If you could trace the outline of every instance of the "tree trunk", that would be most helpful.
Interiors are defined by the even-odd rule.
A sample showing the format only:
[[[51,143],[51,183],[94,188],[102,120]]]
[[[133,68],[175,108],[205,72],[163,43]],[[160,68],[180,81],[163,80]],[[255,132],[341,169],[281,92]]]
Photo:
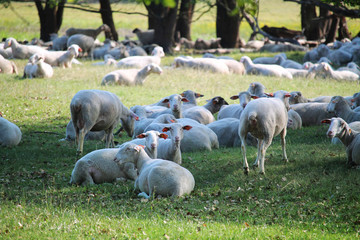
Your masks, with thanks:
[[[191,23],[193,15],[195,5],[195,1],[193,0],[181,0],[180,8],[176,25],[176,33],[179,32],[181,37],[188,38],[186,39],[191,40]]]
[[[301,25],[303,34],[305,35],[308,40],[313,40],[318,37],[315,37],[316,33],[313,33],[312,26],[312,20],[317,17],[316,13],[316,9],[314,5],[305,4],[301,4]]]
[[[103,23],[103,24],[107,24],[110,28],[112,33],[106,32],[105,33],[106,38],[118,41],[118,36],[114,23],[112,13],[111,5],[109,0],[100,0],[100,12]]]
[[[339,18],[341,19],[340,20],[338,34],[338,39],[341,40],[345,38],[349,38],[350,39],[352,38],[351,34],[348,29],[346,18],[343,16]]]
[[[236,6],[236,0],[216,0],[217,8],[216,27],[216,31],[217,37],[221,37],[221,46],[225,48],[234,48],[238,47],[239,43],[239,37],[240,17],[240,13],[236,13],[232,15],[231,12]]]
[[[155,33],[154,40],[155,43],[163,47],[164,51],[167,53],[172,53],[172,48],[174,40],[174,36],[176,25],[176,21],[178,5],[178,0],[175,0],[176,5],[172,8],[164,6],[160,4],[156,4],[152,2],[149,6],[145,5],[148,11],[149,18],[148,16],[149,29],[154,29]]]
[[[43,6],[40,0],[34,0],[35,4],[37,8],[40,21],[40,39],[41,39],[46,42],[46,41],[50,41],[50,34],[53,33],[57,33],[61,26],[62,22],[64,7],[66,0],[62,0],[57,4],[59,5],[55,5],[49,0],[47,0],[45,4],[45,9]]]
[[[340,18],[335,15],[330,16],[332,17],[331,25],[329,26],[330,28],[326,35],[326,39],[325,44],[327,44],[335,41],[336,39],[336,34],[338,30],[340,21]]]

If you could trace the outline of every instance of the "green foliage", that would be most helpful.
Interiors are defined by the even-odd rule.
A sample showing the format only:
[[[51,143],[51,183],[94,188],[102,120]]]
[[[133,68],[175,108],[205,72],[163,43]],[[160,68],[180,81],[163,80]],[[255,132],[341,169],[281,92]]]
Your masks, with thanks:
[[[176,5],[176,0],[143,0],[144,4],[146,5],[150,5],[151,3],[155,3],[157,5],[161,4],[162,5],[165,7],[174,8]]]

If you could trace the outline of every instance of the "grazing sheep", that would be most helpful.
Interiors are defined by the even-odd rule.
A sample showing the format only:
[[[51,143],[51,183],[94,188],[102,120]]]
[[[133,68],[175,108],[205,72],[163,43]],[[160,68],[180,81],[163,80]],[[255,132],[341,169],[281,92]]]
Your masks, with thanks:
[[[239,125],[240,121],[239,118],[234,118],[228,117],[230,118],[226,118],[215,121],[207,125],[206,126],[212,130],[217,136],[219,142],[219,146],[224,147],[240,147],[241,143],[240,138],[238,133]],[[253,137],[249,132],[246,139],[247,145],[256,146],[257,144],[257,139]]]
[[[5,147],[10,147],[18,145],[21,140],[22,134],[20,129],[18,126],[4,118],[0,111],[0,146]]]
[[[247,91],[253,96],[259,97],[259,98],[263,97],[267,97],[267,96],[264,91],[267,88],[264,85],[258,82],[253,82],[252,84],[251,82]]]
[[[300,116],[297,112],[292,109],[291,108],[288,112],[288,119],[287,128],[289,128],[294,130],[299,129],[301,129],[302,125],[302,120]]]
[[[122,169],[114,160],[120,149],[102,149],[93,151],[87,154],[77,161],[71,175],[70,184],[75,184],[84,186],[89,185],[107,183],[118,181],[122,181],[128,179],[135,180],[137,177],[137,172],[132,163],[127,163]]]
[[[340,96],[333,96],[327,107],[327,111],[334,114],[335,116],[340,117],[346,121],[348,123],[354,122],[356,121],[360,121],[360,113],[358,112],[353,111],[348,104],[344,97]]]
[[[93,54],[92,53],[94,48],[94,44],[95,42],[93,38],[83,34],[76,34],[69,37],[67,43],[67,47],[69,47],[74,44],[78,45],[82,50],[83,56],[85,55],[85,52],[89,58],[89,55],[92,59],[93,58]]]
[[[325,123],[330,124],[329,128],[327,132],[327,136],[330,138],[338,137],[343,144],[344,144],[346,148],[347,160],[347,164],[350,166],[359,165],[360,163],[360,136],[359,132],[351,130],[348,124],[341,118],[337,118],[333,117],[335,118],[327,119],[323,120],[322,123]]]
[[[290,72],[288,71],[284,68],[278,65],[268,64],[254,64],[248,56],[243,56],[240,61],[244,64],[246,70],[246,74],[262,75],[267,76],[281,77],[285,77],[291,79],[293,78]]]
[[[105,131],[101,130],[103,131],[89,131],[85,136],[84,140],[91,140],[104,141],[106,136]],[[66,127],[66,137],[63,139],[60,140],[74,141],[76,139],[76,135],[74,126],[72,120],[70,120]]]
[[[174,64],[175,68],[181,67],[197,69],[211,72],[216,73],[228,74],[230,73],[229,68],[226,64],[226,63],[218,59],[206,58],[197,58],[189,59],[182,57],[178,57],[174,59]]]
[[[150,159],[142,147],[130,143],[125,145],[121,148],[116,156],[115,161],[120,165],[121,170],[127,165],[124,164],[133,163],[138,170],[139,175],[135,182],[135,188],[139,188],[141,192],[139,196],[149,198],[156,195],[167,196],[181,196],[185,194],[190,194],[195,185],[195,181],[193,175],[186,169],[171,161],[159,159]]]
[[[13,58],[20,59],[26,59],[30,58],[33,54],[38,53],[44,53],[46,50],[41,47],[38,46],[26,45],[19,44],[14,38],[7,38],[4,44],[3,48],[6,49],[9,47],[11,47]]]
[[[292,105],[291,104],[291,108],[299,114],[302,120],[302,126],[316,126],[321,125],[321,120],[324,119],[333,117],[334,115],[327,112],[327,109],[328,103],[321,103],[316,102],[312,103],[300,103]]]
[[[157,45],[152,52],[151,56],[132,56],[121,59],[117,64],[117,67],[122,68],[142,68],[149,64],[153,63],[159,65],[160,65],[161,61],[161,57],[165,57],[165,54],[162,47],[158,46]]]
[[[101,26],[96,29],[88,29],[74,28],[70,28],[66,30],[65,34],[69,37],[74,36],[72,35],[80,34],[88,36],[94,39],[94,41],[97,37],[102,31],[107,32],[111,32],[111,30],[108,25],[104,24],[101,25]]]
[[[197,106],[190,108],[187,109],[183,111],[183,117],[193,119],[197,121],[202,124],[208,124],[216,120],[215,119],[213,115],[213,114],[217,113],[223,105],[228,105],[228,104],[222,97],[218,96],[208,100],[207,104],[203,106]]]
[[[29,73],[29,77],[30,79],[35,78],[51,78],[53,75],[53,68],[48,64],[44,62],[44,56],[36,54],[36,55],[34,58],[34,63],[31,67]]]
[[[145,30],[141,30],[137,28],[135,28],[132,32],[136,34],[138,38],[142,45],[149,45],[154,43],[155,33],[154,29]]]
[[[251,95],[248,91],[244,91],[242,92],[229,98],[233,100],[238,99],[239,99],[240,104],[236,104],[226,105],[222,106],[217,116],[218,121],[219,120],[225,118],[235,118],[239,119],[241,114],[241,113],[251,99]]]
[[[75,128],[77,144],[77,151],[80,155],[83,151],[84,136],[90,131],[98,131],[105,130],[106,134],[106,148],[110,145],[114,146],[112,132],[121,120],[123,127],[130,138],[133,133],[133,129],[134,119],[138,121],[138,117],[133,112],[123,105],[119,98],[114,94],[110,92],[99,90],[81,90],[75,94],[70,103],[71,117]]]
[[[246,137],[249,132],[256,138],[258,139],[258,155],[254,164],[255,166],[259,165],[261,174],[265,174],[264,163],[266,150],[270,145],[274,136],[280,134],[283,156],[283,160],[288,161],[286,153],[286,143],[285,138],[287,130],[288,114],[289,106],[287,97],[290,97],[290,94],[284,91],[278,91],[274,94],[275,98],[261,98],[250,101],[244,110],[240,118],[239,130],[239,134],[241,141],[241,148],[244,160],[243,165],[245,174],[248,174],[249,170],[246,155]]]
[[[1,73],[10,74],[15,73],[13,74],[18,74],[18,71],[16,66],[14,62],[6,59],[1,55],[0,56],[0,71]]]
[[[151,73],[162,74],[162,69],[157,65],[153,63],[146,66],[140,70],[138,69],[124,69],[113,71],[105,75],[103,79],[102,80],[101,85],[107,85],[111,84],[124,85],[130,86],[131,85],[142,85],[144,82],[147,76],[151,74]]]

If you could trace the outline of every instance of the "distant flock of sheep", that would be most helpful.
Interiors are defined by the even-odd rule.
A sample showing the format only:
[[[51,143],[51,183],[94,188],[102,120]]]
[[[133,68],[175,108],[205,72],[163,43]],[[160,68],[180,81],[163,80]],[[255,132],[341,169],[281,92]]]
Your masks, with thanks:
[[[93,151],[78,160],[72,172],[70,183],[81,185],[102,183],[128,179],[135,180],[135,187],[141,190],[139,196],[147,198],[157,195],[166,196],[178,196],[191,193],[195,185],[195,180],[190,171],[181,166],[182,162],[181,153],[202,150],[210,150],[222,147],[241,147],[245,175],[250,171],[246,155],[246,145],[257,145],[258,153],[254,166],[258,166],[261,174],[265,173],[264,163],[266,151],[275,136],[280,134],[283,156],[283,160],[287,161],[285,136],[288,128],[294,129],[326,123],[330,125],[327,134],[335,143],[340,140],[345,146],[349,165],[355,166],[360,164],[360,92],[348,97],[336,96],[322,96],[312,99],[305,98],[301,92],[296,91],[291,93],[281,90],[273,94],[265,93],[265,86],[254,81],[247,90],[229,98],[233,100],[239,99],[239,104],[230,105],[220,96],[213,97],[203,106],[197,106],[197,98],[204,96],[191,90],[164,97],[157,102],[149,105],[126,107],[115,94],[100,90],[82,90],[76,93],[70,103],[71,119],[66,128],[66,140],[75,140],[77,145],[77,154],[82,155],[84,140],[105,140],[107,149]],[[53,67],[71,68],[72,63],[79,64],[76,58],[81,53],[104,58],[104,62],[97,62],[93,65],[113,65],[121,69],[105,74],[100,85],[116,84],[121,85],[141,85],[150,73],[162,74],[161,59],[165,55],[162,47],[156,46],[151,47],[151,56],[147,56],[146,50],[138,46],[129,44],[121,59],[114,57],[110,41],[105,42],[102,47],[95,48],[94,43],[99,32],[109,30],[105,24],[96,29],[68,29],[65,36],[53,39],[51,51],[39,46],[19,44],[14,38],[8,38],[0,47],[0,73],[19,73],[15,63],[6,58],[29,59],[24,69],[24,78],[49,78],[53,76]],[[316,77],[350,81],[359,81],[360,70],[356,62],[360,62],[360,37],[348,42],[336,42],[330,47],[322,45],[306,53],[303,65],[287,58],[284,52],[273,57],[262,57],[254,59],[244,56],[238,61],[225,56],[217,57],[211,54],[206,54],[201,58],[181,56],[175,58],[171,68],[192,68],[222,74],[252,74],[290,78],[297,77],[312,78]],[[0,116],[0,146],[17,146],[21,140],[21,131],[17,126]],[[117,147],[114,143],[113,132],[119,124],[133,140]],[[66,44],[67,51],[57,51],[59,43]],[[329,64],[348,65],[334,70]],[[134,31],[139,36],[140,30]],[[213,116],[218,113],[216,121]]]

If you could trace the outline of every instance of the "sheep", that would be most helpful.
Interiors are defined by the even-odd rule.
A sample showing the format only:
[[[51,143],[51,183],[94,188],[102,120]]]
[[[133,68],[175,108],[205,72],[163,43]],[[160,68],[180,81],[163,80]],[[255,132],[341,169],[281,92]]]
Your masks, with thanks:
[[[229,72],[235,74],[244,75],[245,73],[245,68],[243,64],[243,63],[237,61],[232,59],[225,59],[219,58],[217,59],[225,63],[229,69]]]
[[[0,56],[0,67],[1,73],[12,74],[12,73],[17,74],[18,74],[18,71],[16,66],[14,62],[6,59],[1,55]]]
[[[219,111],[222,106],[224,105],[228,105],[228,104],[222,97],[218,96],[208,100],[207,104],[203,106],[197,106],[187,109],[183,111],[183,117],[193,119],[197,121],[202,124],[208,124],[214,121],[215,121],[215,119],[213,115],[214,114]]]
[[[342,67],[337,69],[337,71],[351,71],[355,73],[360,76],[360,68],[357,64],[353,62],[349,62],[346,67]]]
[[[258,82],[254,82],[249,84],[249,87],[247,91],[253,96],[262,97],[267,97],[267,96],[264,91],[267,88],[264,85]]]
[[[121,59],[117,64],[117,67],[122,68],[142,68],[149,64],[154,63],[158,65],[160,65],[161,61],[161,57],[165,57],[165,54],[162,47],[158,46],[157,45],[152,52],[151,56],[132,56]]]
[[[195,91],[189,90],[187,90],[180,94],[180,95],[188,100],[188,102],[183,102],[183,108],[184,110],[191,107],[197,106],[197,104],[196,99],[204,96],[203,94],[194,92]]]
[[[151,73],[162,74],[162,69],[157,65],[153,63],[151,63],[140,70],[138,69],[124,69],[113,71],[105,75],[102,80],[101,85],[107,85],[111,84],[124,85],[130,86],[131,85],[142,85],[147,77],[147,76],[151,74]]]
[[[218,120],[206,125],[209,128],[216,134],[218,139],[219,145],[221,147],[240,147],[241,143],[240,138],[238,133],[239,123],[240,122],[239,118],[235,118],[229,117],[230,118],[225,118]],[[247,145],[256,146],[257,144],[257,139],[253,137],[249,132],[246,139]]]
[[[104,141],[106,136],[105,131],[101,130],[103,131],[89,131],[85,136],[84,140],[91,140]],[[74,126],[72,120],[70,120],[66,127],[66,136],[63,140],[62,138],[61,141],[65,140],[68,141],[73,141],[76,139],[76,135]]]
[[[294,130],[299,129],[301,129],[302,125],[302,120],[300,116],[297,112],[292,109],[291,108],[288,112],[288,119],[287,128],[289,128]]]
[[[104,59],[104,61],[102,62],[98,62],[91,64],[94,66],[106,66],[104,65],[110,66],[114,65],[114,67],[117,63],[117,62],[112,55],[108,54],[105,54]]]
[[[141,47],[140,46],[136,46],[134,47],[130,47],[132,48],[128,49],[128,52],[130,56],[146,56],[148,55],[145,50]]]
[[[299,69],[303,69],[303,65],[295,61],[288,59],[285,58],[281,55],[279,55],[275,57],[275,63],[280,65],[281,66],[285,68]]]
[[[289,43],[268,43],[261,47],[259,51],[276,52],[280,52],[297,51],[307,51],[307,48],[300,45],[297,45]]]
[[[236,104],[226,105],[222,106],[217,116],[218,121],[219,120],[225,118],[235,118],[239,119],[242,111],[246,106],[247,104],[251,99],[251,94],[247,91],[243,91],[245,92],[241,92],[237,95],[230,97],[231,100],[239,99],[240,103],[241,104]]]
[[[334,116],[334,114],[328,113],[327,110],[328,103],[319,103],[315,102],[313,103],[300,103],[292,105],[291,104],[291,108],[299,114],[302,120],[302,126],[316,126],[321,125],[321,120],[323,119],[330,118]]]
[[[170,113],[174,115],[176,119],[184,117],[183,116],[182,104],[183,102],[187,102],[190,100],[188,100],[184,97],[178,94],[173,94],[163,99],[162,102],[163,103],[169,104],[170,107],[171,108],[164,111],[152,114],[150,117],[154,118],[166,113]]]
[[[196,39],[194,46],[195,49],[200,50],[213,49],[217,48],[221,48],[221,43],[220,45],[221,39],[221,38],[212,39],[208,40],[204,40],[200,38]]]
[[[9,47],[11,47],[13,56],[13,58],[20,59],[26,59],[30,58],[33,54],[38,53],[44,53],[46,50],[41,47],[37,46],[31,46],[19,44],[14,38],[7,38],[4,44],[3,48],[6,49]]]
[[[274,94],[275,98],[260,98],[249,102],[243,112],[240,118],[239,129],[239,134],[241,141],[241,149],[244,161],[243,164],[245,174],[248,174],[249,170],[246,155],[246,137],[249,132],[256,138],[258,139],[258,151],[257,158],[254,164],[255,166],[259,165],[261,174],[265,174],[264,163],[266,150],[270,145],[274,136],[280,134],[283,156],[283,160],[288,161],[286,153],[286,143],[285,138],[287,130],[288,114],[289,106],[287,97],[290,97],[290,94],[284,91],[278,91]]]
[[[278,60],[279,55],[280,56],[284,59],[285,59],[286,61],[287,57],[285,53],[282,53],[278,54],[273,57],[259,57],[254,59],[253,62],[255,64],[276,64]]]
[[[303,96],[301,92],[299,91],[294,91],[290,93],[291,96],[289,98],[289,103],[290,105],[300,103],[305,103],[309,102],[309,100]]]
[[[326,45],[322,44],[317,48],[320,56],[326,56],[333,64],[338,65],[346,64],[352,60],[352,54],[348,52],[341,49],[333,50],[329,49]]]
[[[74,28],[70,28],[66,30],[65,34],[69,37],[74,36],[72,35],[80,34],[88,36],[94,39],[94,41],[97,37],[102,31],[107,32],[111,32],[111,30],[108,25],[104,24],[101,25],[101,26],[96,29],[88,29]]]
[[[70,184],[83,185],[81,186],[89,185],[107,183],[129,179],[134,180],[137,178],[137,171],[132,163],[128,163],[121,169],[120,167],[114,160],[120,149],[101,149],[90,152],[77,161],[71,175]]]
[[[346,148],[347,160],[347,164],[350,166],[355,166],[360,164],[360,136],[359,132],[351,130],[349,126],[346,121],[345,121],[341,118],[334,118],[336,117],[329,119],[325,119],[321,122],[323,123],[330,124],[329,128],[327,132],[327,136],[330,138],[338,137],[343,144],[344,144]]]
[[[22,135],[20,128],[16,125],[5,118],[4,119],[0,111],[0,146],[5,147],[10,147],[18,145],[21,141]]]
[[[165,139],[159,142],[158,151],[158,158],[169,160],[174,162],[180,165],[182,164],[181,147],[180,149],[182,139],[184,138],[184,130],[188,131],[193,127],[189,125],[182,126],[182,125],[178,123],[174,123],[169,126],[164,127],[161,131],[166,132],[170,131],[171,135],[171,139]]]
[[[154,159],[156,158],[160,158],[158,157],[159,139],[161,138],[165,139],[168,138],[168,135],[157,131],[150,130],[140,134],[136,136],[136,139],[131,140],[130,142],[139,145],[143,145],[145,146],[145,150],[149,157]],[[122,145],[119,146],[120,149],[123,144]],[[126,142],[125,144],[129,143],[127,142]]]
[[[35,54],[31,56],[28,61],[24,68],[24,71],[23,78],[30,78],[30,76],[32,68],[36,61],[38,57],[38,54]]]
[[[36,56],[34,59],[34,64],[31,66],[29,76],[28,76],[30,79],[35,78],[51,78],[53,75],[53,68],[48,64],[44,62],[44,56],[40,55],[36,55]]]
[[[333,70],[329,64],[325,63],[320,63],[318,67],[313,69],[317,72],[316,75],[317,76],[322,73],[323,73],[325,77],[331,78],[337,80],[347,80],[354,81],[359,80],[359,75],[353,72],[345,70],[343,71],[339,71]]]
[[[74,44],[72,44],[65,53],[58,58],[56,62],[57,62],[57,66],[64,68],[71,68],[73,59],[79,55],[79,52],[82,52],[82,50],[78,45]]]
[[[10,48],[5,49],[4,46],[5,44],[4,43],[0,43],[0,56],[1,54],[4,58],[9,59],[13,58],[12,49]]]
[[[304,78],[308,77],[308,70],[302,69],[296,69],[290,68],[286,68],[286,70],[290,72],[292,74],[293,78]]]
[[[146,45],[153,44],[154,42],[155,37],[155,33],[154,29],[144,30],[146,31],[141,30],[137,28],[135,28],[132,32],[136,34],[138,38],[142,45]]]
[[[188,38],[181,37],[180,40],[180,44],[182,47],[183,45],[185,49],[193,49],[195,46],[195,42],[187,39]]]
[[[119,59],[126,58],[130,56],[130,55],[125,46],[119,46],[117,47],[116,47],[112,49],[107,53],[111,55],[114,57],[114,58],[118,60]]]
[[[69,47],[74,44],[78,45],[82,50],[83,55],[84,53],[85,55],[86,52],[87,56],[91,56],[91,58],[93,58],[93,54],[92,54],[94,47],[94,40],[93,38],[83,34],[74,34],[68,38],[67,45],[67,47]]]
[[[71,117],[75,128],[77,144],[77,154],[82,154],[83,150],[84,137],[90,130],[97,131],[105,130],[106,134],[106,148],[110,145],[114,146],[112,135],[113,130],[121,120],[123,127],[130,138],[133,133],[133,129],[134,119],[138,121],[138,118],[132,111],[125,107],[117,96],[111,92],[99,90],[81,90],[75,94],[70,103]]]
[[[175,68],[181,67],[198,69],[208,71],[214,73],[230,74],[229,67],[224,62],[218,59],[206,58],[201,58],[187,59],[182,57],[178,57],[174,59],[174,64]]]
[[[56,33],[52,33],[51,35],[50,33],[50,38],[52,42],[52,46],[51,49],[55,51],[62,51],[67,49],[67,46],[68,36],[66,36],[58,37]]]
[[[351,130],[353,131],[360,132],[360,121],[354,121],[356,122],[352,122],[348,124]],[[333,139],[332,137],[331,143],[334,144],[340,144],[342,143],[338,137],[334,137]]]
[[[247,56],[243,56],[240,61],[244,64],[246,70],[246,74],[251,74],[269,76],[281,77],[285,77],[291,79],[293,78],[290,72],[288,71],[284,68],[278,65],[256,64],[252,63],[251,59]]]
[[[114,161],[118,163],[121,169],[125,168],[127,164],[131,163],[135,165],[139,173],[138,177],[135,181],[135,189],[139,188],[141,192],[139,196],[149,198],[156,195],[167,196],[180,196],[191,193],[195,185],[195,181],[193,176],[190,171],[171,161],[160,159],[150,159],[143,148],[137,145],[129,143],[120,148],[118,153],[116,156]]]
[[[94,48],[93,53],[94,60],[95,59],[100,59],[104,58],[105,55],[109,53],[109,51],[117,45],[118,44],[114,41],[109,40],[111,39],[105,39],[104,44],[103,46]]]
[[[340,96],[333,96],[327,107],[327,111],[336,115],[334,116],[340,117],[343,119],[348,123],[354,122],[356,121],[360,121],[360,113],[358,112],[354,112],[350,107],[344,97]]]

